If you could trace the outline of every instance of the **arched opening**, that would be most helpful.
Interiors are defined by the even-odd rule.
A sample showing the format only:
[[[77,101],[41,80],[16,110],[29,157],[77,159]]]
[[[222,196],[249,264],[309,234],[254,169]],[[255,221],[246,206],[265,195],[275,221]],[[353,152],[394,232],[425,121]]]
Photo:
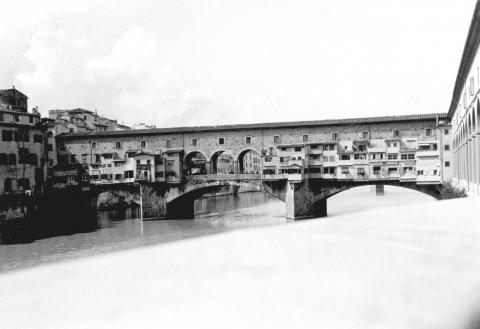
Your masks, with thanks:
[[[210,164],[211,168],[210,172],[213,174],[221,173],[226,174],[235,174],[235,163],[234,158],[230,151],[224,151],[222,150],[214,152],[210,158]]]
[[[6,179],[5,177],[4,184],[4,192],[11,192],[13,187],[12,184],[12,179],[8,177]]]
[[[17,159],[16,154],[12,153],[10,153],[8,157],[8,164],[11,165],[17,165]]]
[[[241,152],[238,156],[237,161],[239,169],[239,174],[260,174],[261,170],[261,157],[259,152],[252,149],[248,149]]]
[[[194,151],[189,153],[185,156],[184,163],[184,175],[203,175],[207,174],[207,167],[206,169],[207,160],[206,156],[201,152],[197,151]]]
[[[380,209],[384,212],[390,207],[421,203],[435,202],[437,198],[425,192],[404,186],[400,186],[384,185],[384,195],[376,195],[375,185],[367,185],[365,186],[359,186],[341,190],[331,195],[328,199],[328,212],[329,216],[338,215],[375,209]],[[344,206],[348,203],[348,207]]]

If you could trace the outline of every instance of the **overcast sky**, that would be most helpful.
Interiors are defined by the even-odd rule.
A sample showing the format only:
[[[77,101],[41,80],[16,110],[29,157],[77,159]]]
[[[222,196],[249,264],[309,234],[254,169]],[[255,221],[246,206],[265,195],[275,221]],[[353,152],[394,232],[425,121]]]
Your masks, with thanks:
[[[476,0],[314,0],[310,1],[264,0],[126,0],[30,1],[16,0],[2,3],[0,27],[0,89],[15,86],[30,97],[29,107],[38,106],[45,117],[49,109],[83,107],[128,124],[144,122],[162,127],[192,125],[338,118],[417,113],[447,112],[464,44]]]

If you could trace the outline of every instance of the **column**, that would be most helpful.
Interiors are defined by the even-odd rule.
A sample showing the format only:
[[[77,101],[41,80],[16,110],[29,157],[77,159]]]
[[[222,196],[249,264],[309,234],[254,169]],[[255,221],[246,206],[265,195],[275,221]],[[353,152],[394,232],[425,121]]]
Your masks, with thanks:
[[[376,195],[379,196],[380,196],[384,195],[384,185],[378,184],[375,187]]]

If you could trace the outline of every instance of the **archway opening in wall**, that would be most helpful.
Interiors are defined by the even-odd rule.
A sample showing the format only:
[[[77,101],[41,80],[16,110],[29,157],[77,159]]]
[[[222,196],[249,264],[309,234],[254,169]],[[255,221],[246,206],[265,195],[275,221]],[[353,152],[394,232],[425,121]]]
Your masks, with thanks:
[[[221,150],[213,153],[210,159],[210,164],[211,168],[210,173],[215,174],[235,174],[235,163],[234,158],[230,151],[225,151]]]
[[[328,216],[332,216],[358,212],[358,216],[362,216],[362,211],[373,210],[378,210],[385,214],[385,218],[396,215],[404,217],[411,216],[407,213],[401,213],[400,209],[406,210],[403,208],[396,208],[396,206],[402,206],[423,203],[435,202],[437,200],[434,197],[425,193],[405,187],[398,186],[384,185],[384,195],[377,195],[376,190],[376,185],[368,185],[366,186],[353,187],[338,193],[330,197],[327,202]]]
[[[189,153],[185,156],[184,163],[184,175],[203,175],[207,174],[207,167],[206,169],[207,160],[206,156],[201,152],[198,151],[194,151]]]
[[[259,152],[252,149],[248,149],[241,152],[238,156],[237,162],[238,164],[238,173],[243,174],[261,174],[261,156]]]

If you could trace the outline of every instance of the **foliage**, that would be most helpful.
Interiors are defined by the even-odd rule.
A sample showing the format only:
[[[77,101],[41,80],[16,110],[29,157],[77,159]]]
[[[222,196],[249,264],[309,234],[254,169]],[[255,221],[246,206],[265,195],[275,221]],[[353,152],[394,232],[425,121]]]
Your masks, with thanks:
[[[450,182],[448,182],[443,184],[440,190],[440,199],[444,200],[446,199],[450,199],[467,197],[467,195],[464,188],[459,187],[454,185]]]

